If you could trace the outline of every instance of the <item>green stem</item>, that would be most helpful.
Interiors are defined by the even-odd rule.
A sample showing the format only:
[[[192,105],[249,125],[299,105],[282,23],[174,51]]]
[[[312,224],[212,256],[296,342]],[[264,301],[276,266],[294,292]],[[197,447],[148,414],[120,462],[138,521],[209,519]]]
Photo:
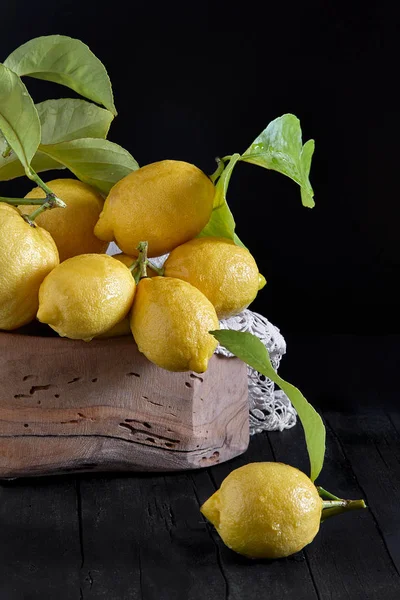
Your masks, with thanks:
[[[365,503],[363,499],[357,500],[350,500],[343,499],[339,500],[326,500],[322,502],[323,508],[321,518],[321,522],[323,522],[330,517],[345,513],[354,510],[362,509],[367,508]]]
[[[209,176],[212,182],[215,183],[222,173],[225,167],[224,159],[217,157],[216,160],[217,164],[217,168],[213,174]]]
[[[59,199],[52,193],[51,197],[48,194],[42,203],[34,212],[29,215],[29,219],[32,223],[42,212],[52,208],[59,207],[65,208],[66,204],[61,200]]]
[[[137,267],[139,263],[139,261],[140,260],[136,259],[129,268],[129,270],[133,273]]]
[[[29,215],[28,216],[30,221],[33,222],[39,215],[50,207],[47,202],[45,202],[32,213]]]
[[[35,199],[31,198],[16,198],[4,197],[0,197],[0,202],[4,202],[14,206],[31,205],[42,205],[45,199],[46,198],[39,198]]]
[[[156,272],[158,276],[163,276],[164,274],[165,269],[162,267],[161,268],[157,267],[149,260],[147,260],[147,266],[151,268],[152,270]]]
[[[139,255],[137,261],[137,272],[134,276],[136,283],[139,283],[140,279],[147,277],[147,261],[148,241],[141,241],[137,247],[139,251]]]
[[[317,488],[317,490],[320,496],[323,500],[332,500],[341,501],[341,499],[333,494],[329,492],[320,486],[316,486]]]
[[[35,182],[46,194],[46,198],[43,199],[40,206],[29,216],[29,220],[32,222],[44,211],[50,209],[58,207],[62,208],[66,208],[66,203],[55,195],[55,194],[31,167],[25,170],[27,177]]]
[[[30,168],[25,170],[27,177],[33,181],[47,193],[45,194],[51,197],[55,197],[55,195],[52,191],[47,185],[31,167]]]

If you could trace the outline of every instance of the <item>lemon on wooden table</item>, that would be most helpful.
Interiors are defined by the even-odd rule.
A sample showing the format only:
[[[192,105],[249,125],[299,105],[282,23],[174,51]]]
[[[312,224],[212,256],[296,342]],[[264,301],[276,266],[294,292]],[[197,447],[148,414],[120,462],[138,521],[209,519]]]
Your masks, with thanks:
[[[187,371],[192,370],[199,373],[206,371],[208,363],[216,348],[218,342],[208,331],[219,329],[219,322],[214,307],[198,289],[186,282],[168,277],[143,278],[138,284],[136,296],[131,313],[131,330],[140,351],[151,361],[162,368],[172,371]]]
[[[105,254],[85,254],[68,259],[62,263],[45,278],[39,290],[39,309],[37,315],[38,320],[49,325],[61,336],[77,339],[89,340],[96,336],[105,332],[113,327],[123,319],[128,314],[134,298],[136,285],[130,271],[124,264]]]
[[[104,199],[92,186],[75,179],[58,179],[47,182],[48,187],[62,200],[66,203],[66,208],[56,208],[42,212],[35,220],[38,225],[49,231],[54,239],[58,249],[61,262],[76,255],[90,253],[104,253],[108,247],[108,243],[96,237],[93,231],[104,205]],[[34,199],[45,198],[46,194],[40,187],[35,187],[24,197]],[[29,216],[38,206],[20,206],[20,211]]]
[[[56,245],[51,235],[46,231],[34,223],[30,225],[22,216],[18,209],[7,204],[0,202],[0,329],[7,330],[12,330],[28,323],[34,319],[39,305],[38,295],[40,286],[45,277],[60,263]]]
[[[297,469],[283,463],[267,462],[257,462],[248,464],[231,472],[222,483],[221,487],[201,506],[201,512],[215,527],[225,544],[234,551],[251,558],[276,558],[285,557],[297,552],[310,543],[319,531],[323,504],[316,487],[306,475]]]
[[[256,298],[260,285],[259,272],[256,262],[248,250],[227,239],[218,237],[200,237],[187,242],[174,249],[170,254],[165,263],[165,275],[185,280],[200,290],[213,304],[220,319],[227,318],[243,311]]]
[[[124,253],[134,256],[138,255],[137,247],[140,241],[148,240],[148,257],[160,256],[171,251],[175,247],[195,237],[205,226],[211,215],[215,190],[213,183],[201,170],[194,165],[183,161],[163,160],[145,166],[129,174],[113,186],[105,202],[104,208],[94,230],[96,236],[105,241],[115,241]]]

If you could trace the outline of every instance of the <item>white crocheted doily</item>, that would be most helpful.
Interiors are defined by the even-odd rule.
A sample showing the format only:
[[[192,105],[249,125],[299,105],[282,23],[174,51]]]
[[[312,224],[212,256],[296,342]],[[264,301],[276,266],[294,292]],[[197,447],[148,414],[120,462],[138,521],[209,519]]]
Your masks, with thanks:
[[[295,426],[297,417],[296,412],[287,396],[280,390],[275,390],[275,386],[272,381],[248,366],[248,379],[250,410],[249,418],[250,430],[251,435],[265,430],[270,431],[287,429]],[[273,368],[277,371],[282,357],[286,352],[286,343],[278,328],[273,325],[263,316],[247,309],[238,315],[220,322],[220,328],[249,332],[257,336],[267,348]],[[215,352],[227,356],[234,356],[224,348],[219,346]]]
[[[275,386],[272,381],[248,366],[248,383],[250,408],[249,413],[250,435],[266,431],[290,429],[296,424],[297,416],[296,412],[287,396],[280,390],[275,390]],[[286,343],[278,328],[273,325],[263,316],[247,309],[235,317],[220,321],[220,328],[225,329],[230,329],[238,331],[247,331],[257,336],[267,348],[273,368],[277,371],[282,357],[286,352]],[[161,267],[168,255],[151,259],[156,266]],[[232,354],[219,345],[215,353],[231,357]],[[121,250],[114,244],[110,244],[107,254],[115,254]]]

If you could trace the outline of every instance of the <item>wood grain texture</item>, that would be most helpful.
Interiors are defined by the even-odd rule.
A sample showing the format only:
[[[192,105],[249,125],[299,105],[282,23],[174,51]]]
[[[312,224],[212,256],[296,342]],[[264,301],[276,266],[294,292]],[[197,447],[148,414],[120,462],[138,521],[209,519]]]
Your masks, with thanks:
[[[253,436],[247,452],[231,461],[205,469],[183,473],[89,474],[72,477],[32,478],[0,483],[0,600],[41,600],[49,598],[64,600],[242,600],[249,598],[272,600],[399,600],[400,578],[394,566],[396,537],[399,533],[396,497],[399,470],[398,453],[399,447],[390,422],[378,407],[371,412],[355,415],[331,411],[324,413],[328,424],[328,452],[320,483],[333,492],[353,498],[365,496],[370,508],[327,521],[311,545],[292,557],[275,561],[247,560],[226,548],[212,526],[200,514],[199,507],[216,489],[227,474],[243,464],[255,461],[276,459],[308,468],[303,433],[300,426],[284,432],[274,432]],[[394,481],[394,499],[386,499],[388,481]],[[382,471],[382,460],[376,449],[375,442],[385,454],[386,466]],[[390,533],[393,542],[391,547],[384,542]]]
[[[201,468],[227,460],[245,451],[249,441],[247,374],[246,366],[239,360],[214,355],[205,374],[185,373],[171,373],[157,367],[140,354],[131,338],[115,338],[111,340],[95,340],[89,343],[56,338],[46,338],[0,333],[0,477],[4,478],[84,471],[124,470],[135,471],[170,471]]]
[[[375,444],[366,432],[375,430],[374,439],[381,438],[381,444],[387,435],[391,435],[391,425],[379,409],[364,413],[346,414],[335,411],[321,412],[327,428],[327,450],[323,469],[318,481],[320,485],[341,497],[352,498],[365,498],[368,510],[358,511],[327,520],[321,527],[319,533],[313,543],[303,551],[319,598],[333,598],[343,600],[378,600],[385,598],[396,600],[400,597],[400,579],[393,564],[393,556],[387,550],[382,527],[385,520],[389,520],[392,531],[397,533],[397,544],[400,546],[398,510],[393,499],[381,497],[380,506],[373,506],[382,493],[380,467],[381,458],[376,451]],[[281,435],[272,433],[269,437],[275,457],[307,471],[309,467],[305,453],[299,450],[305,445],[301,430],[296,431],[290,430]],[[395,461],[396,448],[393,443],[392,454],[391,477],[398,480],[399,468]],[[359,467],[368,475],[371,493],[361,484]]]

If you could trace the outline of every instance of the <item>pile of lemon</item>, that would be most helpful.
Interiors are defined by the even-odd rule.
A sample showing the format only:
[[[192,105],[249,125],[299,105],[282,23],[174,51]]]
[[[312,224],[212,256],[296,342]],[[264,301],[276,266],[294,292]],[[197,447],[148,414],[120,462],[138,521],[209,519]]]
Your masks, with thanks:
[[[147,165],[133,172],[115,184],[105,200],[95,189],[79,180],[61,179],[50,181],[47,185],[68,207],[43,211],[33,223],[23,215],[33,214],[35,206],[26,205],[16,208],[4,202],[0,202],[0,330],[14,330],[37,318],[64,337],[86,340],[132,332],[139,349],[150,361],[167,370],[204,372],[218,342],[209,332],[219,328],[219,320],[239,313],[253,301],[260,287],[260,277],[256,263],[249,251],[224,238],[199,236],[211,217],[215,193],[214,183],[197,166],[181,161],[165,160]],[[163,269],[156,268],[149,259],[169,253]],[[123,253],[112,256],[105,254],[110,241],[115,241]],[[39,186],[27,194],[26,198],[38,199],[46,195]]]

